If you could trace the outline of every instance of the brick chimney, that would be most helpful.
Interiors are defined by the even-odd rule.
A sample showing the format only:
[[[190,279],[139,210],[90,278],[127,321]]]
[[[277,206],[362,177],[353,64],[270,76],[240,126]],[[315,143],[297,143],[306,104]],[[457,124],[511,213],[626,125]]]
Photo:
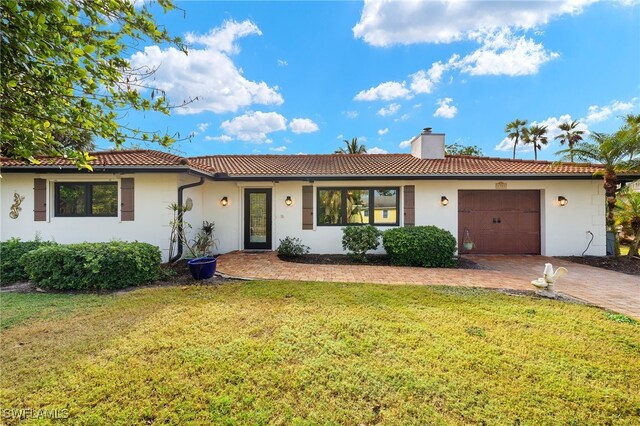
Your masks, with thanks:
[[[422,133],[416,137],[411,142],[411,155],[417,158],[424,159],[445,159],[445,133],[432,133],[432,128],[428,127],[423,129]]]

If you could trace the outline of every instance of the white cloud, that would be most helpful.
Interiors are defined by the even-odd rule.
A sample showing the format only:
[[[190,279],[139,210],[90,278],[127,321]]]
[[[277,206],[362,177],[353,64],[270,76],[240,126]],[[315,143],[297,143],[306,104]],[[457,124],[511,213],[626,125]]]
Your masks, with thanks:
[[[598,0],[527,1],[485,1],[463,0],[439,1],[401,1],[365,0],[360,20],[353,28],[353,35],[374,46],[388,46],[396,44],[433,43],[449,43],[465,39],[471,33],[478,31],[490,31],[506,28],[525,30],[531,29],[547,23],[551,20],[565,14],[579,14],[586,6]]]
[[[432,116],[436,117],[440,117],[450,119],[456,116],[458,110],[456,106],[451,105],[453,99],[448,97],[443,99],[439,99],[436,103],[438,107]]]
[[[293,118],[289,124],[289,127],[293,133],[297,134],[304,133],[310,133],[318,131],[319,129],[318,125],[310,119],[304,118]]]
[[[437,83],[439,83],[444,72],[448,70],[449,66],[439,61],[432,64],[431,68],[427,71],[421,70],[411,75],[411,88],[415,94],[431,93]]]
[[[278,65],[284,67],[288,66],[288,62],[284,60],[280,59],[278,59],[277,62]]]
[[[366,154],[388,154],[388,151],[377,147],[373,147],[373,148],[367,150]]]
[[[363,143],[368,141],[368,138],[365,136],[358,136],[357,138],[359,143]]]
[[[348,111],[344,111],[343,113],[346,117],[350,119],[354,119],[358,117],[359,114],[358,111],[352,110]]]
[[[343,134],[339,134],[336,139],[340,140],[344,140],[344,136]]]
[[[514,36],[508,29],[498,32],[477,34],[474,39],[482,44],[480,48],[461,59],[454,58],[450,61],[454,67],[460,68],[461,72],[473,75],[502,75],[515,76],[536,74],[539,70],[540,66],[554,59],[559,57],[559,53],[547,51],[542,44],[537,43],[523,36]]]
[[[275,147],[271,147],[270,146],[269,151],[278,152],[282,152],[286,151],[287,147],[283,145],[284,146]]]
[[[359,92],[353,99],[363,101],[388,100],[402,98],[409,99],[418,94],[431,93],[440,81],[444,73],[454,66],[453,61],[458,59],[454,57],[448,63],[434,62],[428,70],[420,70],[408,76],[409,84],[406,80],[401,82],[390,81],[382,83],[375,87]],[[380,113],[383,109],[378,112],[379,115],[385,115]]]
[[[271,141],[267,139],[267,134],[278,131],[286,130],[286,124],[287,120],[281,115],[275,112],[264,112],[258,111],[254,112],[250,111],[242,115],[223,122],[220,127],[226,135],[230,136],[237,140],[264,143],[270,143]]]
[[[225,142],[229,142],[233,140],[233,138],[227,135],[222,135],[218,136],[205,136],[204,139],[206,141],[214,141]]]
[[[387,133],[388,133],[389,129],[387,128],[383,128],[385,129],[380,129],[377,131],[378,135],[382,136],[383,135]]]
[[[638,100],[638,98],[634,98],[627,102],[623,102],[616,100],[612,102],[608,105],[602,106],[593,105],[588,108],[587,116],[583,119],[586,123],[591,124],[608,120],[614,112],[618,112],[623,113],[631,111]]]
[[[406,88],[406,82],[399,83],[399,82],[388,81],[380,84],[367,90],[360,91],[354,98],[354,100],[363,101],[385,100],[386,101],[401,98],[411,98],[411,94],[410,90]]]
[[[412,143],[413,138],[406,140],[401,142],[399,145],[400,148],[403,149],[409,148],[411,145],[411,141]]]
[[[392,103],[386,108],[384,108],[384,107],[379,110],[378,110],[376,114],[382,116],[388,116],[393,115],[398,112],[398,111],[401,107],[402,106],[396,103]]]
[[[244,77],[243,72],[232,61],[231,56],[240,52],[236,42],[239,38],[251,35],[261,35],[259,28],[250,21],[237,22],[228,20],[220,27],[215,28],[202,35],[190,33],[185,36],[185,41],[192,46],[187,55],[172,47],[164,48],[155,45],[145,47],[143,51],[135,53],[130,59],[131,67],[157,69],[154,75],[156,87],[165,91],[172,102],[177,103],[198,97],[198,100],[174,111],[179,114],[192,114],[208,111],[216,113],[233,112],[241,108],[255,104],[270,105],[279,105],[284,102],[277,86],[271,87],[264,82],[252,81]]]
[[[410,118],[410,114],[406,113],[401,116],[393,120],[396,122],[399,122],[408,120]]]

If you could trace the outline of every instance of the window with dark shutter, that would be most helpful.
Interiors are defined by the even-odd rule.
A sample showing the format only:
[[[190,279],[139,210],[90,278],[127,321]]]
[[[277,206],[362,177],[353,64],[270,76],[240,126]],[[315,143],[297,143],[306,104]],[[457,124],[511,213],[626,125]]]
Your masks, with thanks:
[[[404,226],[406,227],[415,226],[415,185],[408,185],[404,187]]]
[[[302,186],[302,230],[313,230],[313,186]]]
[[[135,214],[134,213],[134,198],[135,193],[134,188],[134,178],[121,178],[121,221],[134,221]]]
[[[47,208],[46,197],[46,180],[44,179],[34,178],[34,221],[46,221],[46,212]]]

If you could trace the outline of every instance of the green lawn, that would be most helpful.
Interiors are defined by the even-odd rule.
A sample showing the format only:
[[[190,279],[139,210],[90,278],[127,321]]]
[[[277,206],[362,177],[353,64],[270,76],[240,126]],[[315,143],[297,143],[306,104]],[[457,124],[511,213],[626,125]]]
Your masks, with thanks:
[[[282,282],[247,282],[208,286],[150,288],[109,296],[83,295],[13,294],[0,296],[2,305],[0,409],[43,408],[69,410],[69,424],[351,424],[577,424],[637,424],[640,414],[640,325],[615,321],[596,308],[463,288]],[[17,421],[3,418],[9,425]]]

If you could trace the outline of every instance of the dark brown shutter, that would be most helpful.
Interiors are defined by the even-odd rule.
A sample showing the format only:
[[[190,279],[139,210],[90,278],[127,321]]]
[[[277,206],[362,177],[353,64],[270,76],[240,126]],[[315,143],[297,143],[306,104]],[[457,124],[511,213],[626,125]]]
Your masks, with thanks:
[[[134,221],[134,178],[121,178],[121,221]]]
[[[407,227],[411,226],[415,226],[415,185],[408,185],[404,187],[404,226]]]
[[[46,221],[47,206],[46,199],[46,190],[47,184],[45,179],[34,178],[34,221]]]
[[[314,222],[313,221],[313,186],[302,186],[302,230],[312,230]]]

